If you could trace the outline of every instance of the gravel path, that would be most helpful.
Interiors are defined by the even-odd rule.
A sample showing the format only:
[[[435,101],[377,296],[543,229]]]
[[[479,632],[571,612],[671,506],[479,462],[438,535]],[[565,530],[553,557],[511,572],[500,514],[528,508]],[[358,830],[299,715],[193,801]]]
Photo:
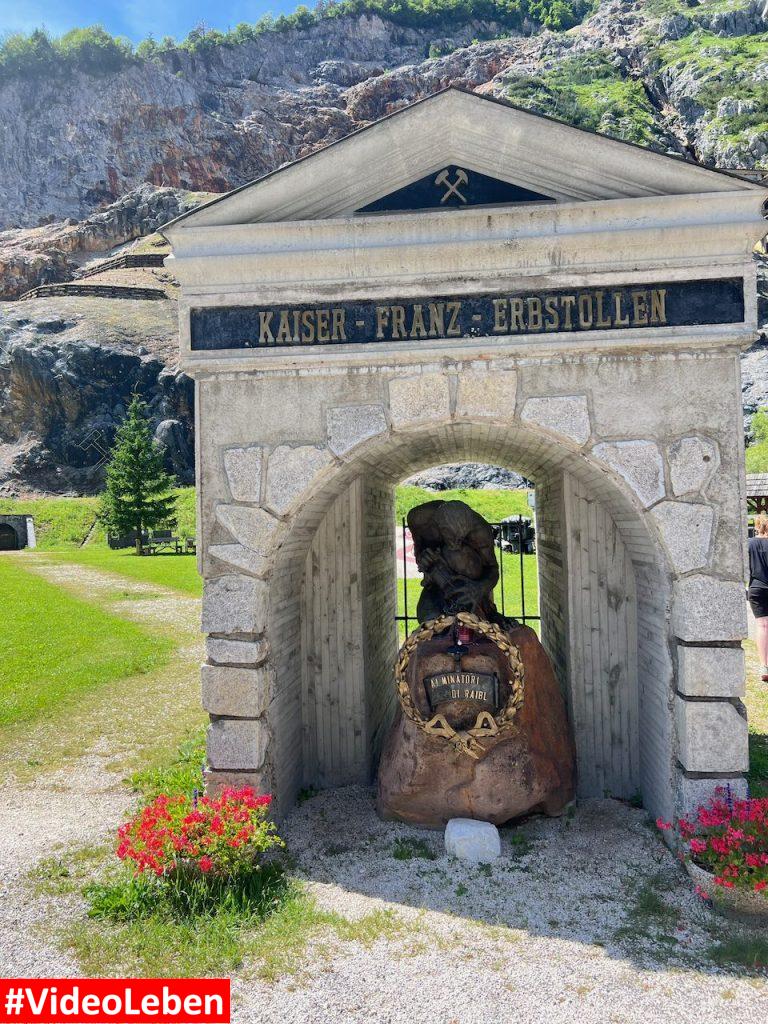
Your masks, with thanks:
[[[36,894],[26,875],[43,860],[62,855],[68,849],[110,843],[134,798],[124,781],[124,772],[104,743],[97,740],[91,748],[59,770],[28,781],[12,778],[0,785],[1,822],[0,837],[0,973],[4,976],[63,976],[79,974],[76,962],[48,940],[79,904],[76,898],[55,901]],[[25,567],[78,596],[97,601],[109,597],[108,610],[146,625],[166,627],[172,621],[186,642],[175,657],[200,659],[199,602],[158,586],[115,576],[87,567],[25,555]],[[105,708],[90,709],[90,715],[112,714],[124,695],[105,696]],[[115,593],[126,594],[126,600],[113,600]],[[69,726],[76,734],[78,726],[75,720]],[[6,749],[3,758],[13,759]]]

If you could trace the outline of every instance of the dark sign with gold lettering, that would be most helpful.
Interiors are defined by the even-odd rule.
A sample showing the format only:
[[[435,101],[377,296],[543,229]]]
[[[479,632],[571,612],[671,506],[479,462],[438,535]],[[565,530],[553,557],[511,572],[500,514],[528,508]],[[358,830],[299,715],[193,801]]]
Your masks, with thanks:
[[[494,674],[463,671],[452,671],[429,676],[424,681],[428,699],[433,710],[441,703],[454,700],[475,702],[494,712],[499,708],[498,689],[498,677]]]
[[[380,300],[323,305],[319,303],[294,305],[205,307],[191,309],[191,348],[196,351],[410,341],[420,343],[444,339],[655,328],[743,323],[745,312],[743,278],[563,289],[539,292],[513,292],[467,296]]]

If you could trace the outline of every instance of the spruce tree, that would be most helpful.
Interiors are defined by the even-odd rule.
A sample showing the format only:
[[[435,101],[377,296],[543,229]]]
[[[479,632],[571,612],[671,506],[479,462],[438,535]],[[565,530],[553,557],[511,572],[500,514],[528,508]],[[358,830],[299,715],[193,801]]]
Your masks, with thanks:
[[[128,408],[125,419],[117,431],[106,473],[106,488],[100,503],[99,517],[109,531],[116,534],[136,533],[136,554],[143,553],[142,535],[145,531],[162,526],[175,527],[175,496],[169,492],[176,486],[176,479],[164,469],[162,448],[153,440],[146,404],[135,394]]]

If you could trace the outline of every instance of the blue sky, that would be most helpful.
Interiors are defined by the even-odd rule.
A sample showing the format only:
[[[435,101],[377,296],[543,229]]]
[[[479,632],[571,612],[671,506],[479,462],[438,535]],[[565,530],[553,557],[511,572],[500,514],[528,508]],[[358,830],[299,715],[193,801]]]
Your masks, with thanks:
[[[157,38],[167,35],[182,39],[194,25],[202,23],[211,28],[226,29],[243,21],[254,22],[267,13],[277,15],[293,11],[302,0],[218,0],[214,3],[209,0],[107,0],[95,4],[86,0],[69,0],[65,3],[57,0],[0,0],[0,35],[21,31],[27,32],[42,25],[56,36],[72,28],[99,23],[114,35],[124,35],[136,42],[150,34]]]

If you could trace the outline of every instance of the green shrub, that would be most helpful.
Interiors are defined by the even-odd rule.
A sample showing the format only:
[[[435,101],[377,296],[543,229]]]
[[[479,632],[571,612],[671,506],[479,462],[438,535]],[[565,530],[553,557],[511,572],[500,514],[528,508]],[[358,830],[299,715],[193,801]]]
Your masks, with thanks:
[[[392,849],[392,855],[394,859],[404,861],[414,859],[436,860],[437,856],[425,840],[421,839],[405,838],[400,837],[394,841]]]

